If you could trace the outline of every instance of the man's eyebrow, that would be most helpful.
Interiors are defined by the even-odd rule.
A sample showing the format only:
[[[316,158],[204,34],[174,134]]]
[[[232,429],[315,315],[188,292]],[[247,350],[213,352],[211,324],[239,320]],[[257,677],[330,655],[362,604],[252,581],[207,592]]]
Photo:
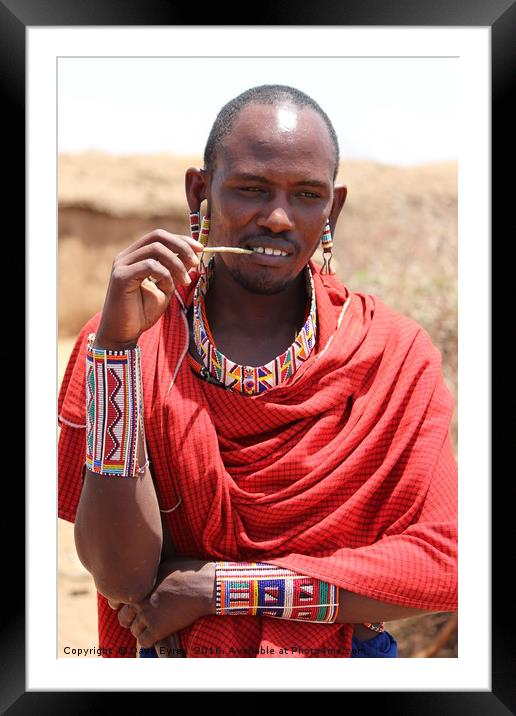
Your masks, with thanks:
[[[263,176],[245,172],[240,172],[232,175],[232,179],[243,181],[253,181],[265,184],[273,184],[270,180]],[[295,182],[295,185],[311,186],[313,187],[324,188],[328,188],[328,182],[316,179],[305,179]]]

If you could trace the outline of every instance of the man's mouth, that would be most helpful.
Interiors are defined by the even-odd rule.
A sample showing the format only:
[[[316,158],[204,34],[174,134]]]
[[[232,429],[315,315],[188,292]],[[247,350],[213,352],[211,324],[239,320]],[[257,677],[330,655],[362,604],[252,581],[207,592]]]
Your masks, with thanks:
[[[289,255],[286,251],[279,249],[274,249],[270,247],[259,246],[257,247],[253,247],[252,250],[254,253],[263,254],[271,256],[282,256],[284,257]]]
[[[269,252],[265,252],[267,248],[273,248],[264,246],[265,247],[257,247],[253,248],[252,253],[242,258],[242,260],[258,266],[274,268],[274,267],[279,268],[287,265],[292,255],[282,250],[277,250]]]
[[[285,258],[292,254],[292,247],[289,242],[280,237],[272,239],[265,237],[257,237],[255,238],[249,239],[245,245],[245,248],[251,250],[256,254],[262,256],[278,257]]]

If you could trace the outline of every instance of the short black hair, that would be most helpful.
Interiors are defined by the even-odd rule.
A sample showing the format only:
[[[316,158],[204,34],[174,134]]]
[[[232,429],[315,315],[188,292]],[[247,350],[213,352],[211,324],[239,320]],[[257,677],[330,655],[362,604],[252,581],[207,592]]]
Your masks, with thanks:
[[[224,105],[217,115],[209,135],[204,152],[204,160],[205,170],[209,172],[213,171],[215,164],[217,152],[222,145],[224,139],[230,132],[236,119],[243,108],[252,103],[258,104],[275,105],[287,102],[299,108],[309,107],[319,114],[326,124],[335,152],[335,167],[333,177],[334,181],[338,172],[340,157],[338,139],[334,128],[328,116],[315,100],[300,90],[286,85],[262,85],[248,89]]]

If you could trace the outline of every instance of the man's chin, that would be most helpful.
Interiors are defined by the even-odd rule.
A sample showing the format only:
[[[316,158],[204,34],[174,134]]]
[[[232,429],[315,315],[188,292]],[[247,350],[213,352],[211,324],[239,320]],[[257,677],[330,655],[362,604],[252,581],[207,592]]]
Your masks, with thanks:
[[[261,273],[243,273],[239,271],[231,271],[231,275],[236,282],[250,293],[262,295],[274,295],[282,292],[292,279],[291,277],[287,277],[277,278],[269,271]]]

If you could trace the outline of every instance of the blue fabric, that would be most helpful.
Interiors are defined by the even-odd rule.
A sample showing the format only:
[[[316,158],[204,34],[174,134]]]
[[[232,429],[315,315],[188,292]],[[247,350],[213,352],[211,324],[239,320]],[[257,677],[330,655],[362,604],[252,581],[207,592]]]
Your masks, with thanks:
[[[352,641],[352,658],[396,658],[398,654],[397,641],[388,631],[383,631],[370,640],[363,641],[353,636]]]
[[[353,636],[352,641],[352,651],[351,658],[396,658],[398,652],[396,639],[387,630],[378,634],[370,640],[363,641]],[[157,653],[153,647],[146,649],[141,648],[140,658],[158,658]]]

